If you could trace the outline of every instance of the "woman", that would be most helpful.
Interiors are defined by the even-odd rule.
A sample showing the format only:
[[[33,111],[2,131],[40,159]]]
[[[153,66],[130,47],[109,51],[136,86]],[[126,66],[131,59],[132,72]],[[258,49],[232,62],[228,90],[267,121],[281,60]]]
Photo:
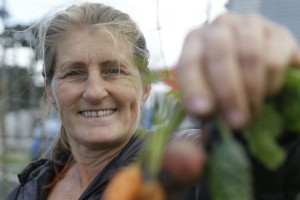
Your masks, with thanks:
[[[80,6],[72,6],[56,15],[53,19],[40,25],[39,38],[42,44],[46,90],[50,102],[59,113],[62,123],[61,135],[56,144],[53,156],[53,161],[40,161],[29,166],[30,174],[22,173],[21,178],[24,185],[17,189],[18,195],[26,199],[66,199],[91,198],[100,199],[100,194],[112,174],[120,167],[131,163],[140,147],[141,141],[133,137],[142,107],[150,91],[150,85],[144,81],[142,77],[147,77],[148,70],[148,53],[143,35],[128,15],[104,5],[87,3]],[[87,186],[96,188],[97,184],[97,193]],[[92,181],[98,175],[99,181]],[[41,175],[37,177],[33,177],[36,173]]]
[[[144,37],[137,26],[128,15],[105,5],[94,3],[86,3],[78,6],[74,5],[65,10],[58,13],[51,19],[40,24],[39,29],[39,39],[41,43],[41,54],[44,61],[44,69],[45,85],[49,101],[58,112],[62,122],[61,132],[54,148],[52,159],[48,160],[40,160],[29,165],[19,176],[21,184],[9,195],[8,200],[13,199],[100,199],[110,178],[119,169],[133,162],[137,156],[143,142],[134,135],[142,106],[147,98],[150,91],[148,76],[148,53]],[[238,52],[229,51],[230,59],[224,55],[220,55],[220,51],[213,52],[210,47],[216,50],[220,47],[232,46],[232,38],[227,28],[232,26],[234,20],[226,16],[221,16],[216,22],[204,30],[192,32],[187,38],[180,61],[180,82],[187,110],[193,114],[201,116],[211,113],[219,102],[223,110],[234,109],[227,115],[229,124],[234,128],[244,126],[251,116],[250,107],[258,107],[266,92],[261,90],[266,84],[261,82],[270,76],[261,77],[260,85],[255,84],[255,92],[259,91],[259,99],[249,104],[244,92],[253,91],[251,79],[262,73],[254,68],[255,73],[245,77],[239,72],[237,67],[232,67],[227,70],[221,70],[222,75],[213,71],[215,64],[230,63]],[[225,79],[230,84],[227,90],[232,97],[239,96],[238,100],[229,105],[230,96],[220,96],[220,82]],[[295,46],[290,35],[285,36],[291,43],[285,45],[288,52],[286,63],[280,63],[280,66],[286,65],[295,53]],[[205,69],[213,69],[204,73],[199,73],[203,63],[199,58],[203,58],[203,50],[206,44],[207,50]],[[192,189],[188,199],[198,199],[196,193]],[[255,23],[251,20],[251,24],[262,23],[263,19],[256,19]],[[208,89],[206,80],[212,84],[213,89]],[[270,24],[266,23],[257,30],[261,30]],[[244,79],[247,86],[246,90],[241,83]],[[203,37],[208,39],[208,43],[202,43]],[[245,58],[248,52],[241,51]],[[218,74],[218,79],[216,82],[214,74]],[[214,33],[219,32],[223,33],[212,35],[207,33]],[[222,38],[224,33],[229,38]],[[246,113],[244,118],[239,116]],[[260,69],[267,69],[259,65]]]

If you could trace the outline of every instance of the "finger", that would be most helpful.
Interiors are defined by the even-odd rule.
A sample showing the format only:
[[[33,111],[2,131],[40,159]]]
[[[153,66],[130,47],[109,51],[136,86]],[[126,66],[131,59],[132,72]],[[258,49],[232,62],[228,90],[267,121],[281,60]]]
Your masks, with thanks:
[[[296,65],[296,66],[300,64],[300,56],[299,51],[296,40],[292,34],[284,27],[269,21],[265,21],[266,31],[266,39],[267,43],[266,47],[266,61],[268,77],[267,90],[268,95],[271,95],[277,92],[282,86],[284,73],[282,72],[291,64]]]
[[[205,45],[206,53],[205,57],[206,63],[206,68],[210,83],[212,87],[217,99],[218,105],[220,105],[221,112],[230,126],[235,129],[238,129],[244,126],[247,122],[249,118],[249,111],[247,105],[246,93],[244,87],[240,72],[236,58],[236,48],[235,44],[234,37],[231,30],[226,26],[219,25],[217,26],[212,26],[206,31],[205,38]]]
[[[185,41],[179,61],[178,66],[178,74],[179,86],[181,90],[182,94],[183,100],[184,105],[189,113],[198,116],[206,116],[211,113],[214,108],[214,103],[215,101],[211,92],[209,89],[206,78],[205,79],[203,68],[203,53],[204,51],[203,46],[203,42],[201,38],[201,30],[193,30],[187,37]]]
[[[237,49],[238,59],[239,65],[243,79],[249,104],[251,110],[251,114],[255,116],[257,114],[265,96],[265,87],[266,69],[264,61],[265,48],[264,44],[264,28],[261,22],[261,18],[255,15],[251,15],[241,19],[237,25],[236,29],[237,39]]]

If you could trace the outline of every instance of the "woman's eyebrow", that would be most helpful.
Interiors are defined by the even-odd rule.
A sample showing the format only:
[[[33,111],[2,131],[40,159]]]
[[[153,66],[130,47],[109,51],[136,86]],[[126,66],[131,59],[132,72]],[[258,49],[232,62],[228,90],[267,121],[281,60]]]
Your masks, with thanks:
[[[114,59],[108,59],[103,61],[98,64],[100,67],[102,66],[106,67],[104,66],[114,65],[122,67],[120,66],[123,66],[124,67],[128,65],[128,62],[124,61],[126,60]],[[86,63],[82,61],[78,61],[74,60],[75,61],[66,61],[62,63],[58,66],[58,69],[63,70],[65,70],[72,66],[83,66],[87,65]]]
[[[65,69],[71,66],[80,66],[85,65],[85,63],[81,61],[67,61],[65,62],[64,62],[58,66],[60,70],[61,69]]]
[[[113,60],[108,60],[101,62],[101,65],[106,66],[111,65],[113,65],[111,64],[120,66],[127,65],[127,62],[123,60],[115,59],[111,59]]]
[[[111,60],[108,60],[101,62],[101,65],[111,64],[120,63],[120,61],[115,59]]]

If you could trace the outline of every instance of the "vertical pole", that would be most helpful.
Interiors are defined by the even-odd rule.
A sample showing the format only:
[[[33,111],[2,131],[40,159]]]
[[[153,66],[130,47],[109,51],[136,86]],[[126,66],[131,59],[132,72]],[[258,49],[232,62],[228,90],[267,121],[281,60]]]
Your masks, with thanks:
[[[7,87],[6,72],[4,59],[5,55],[5,48],[2,49],[3,52],[1,60],[1,68],[2,68],[0,77],[1,83],[0,83],[1,91],[1,95],[0,118],[0,124],[1,130],[0,128],[1,138],[1,154],[2,152],[1,159],[1,163],[2,163],[1,167],[2,177],[1,176],[2,190],[4,190],[0,193],[3,194],[8,190],[7,173],[7,156],[8,152],[6,123],[5,117],[7,113],[7,108],[8,104],[7,103],[7,94],[8,96]]]
[[[207,0],[206,11],[206,19],[205,24],[208,24],[210,22],[211,16],[211,12],[212,4],[211,0]]]
[[[7,113],[8,102],[7,100],[8,96],[7,87],[7,83],[5,61],[4,61],[6,53],[6,48],[7,47],[3,46],[2,51],[3,51],[2,56],[0,63],[0,67],[2,68],[0,78],[1,82],[0,83],[1,92],[0,93],[1,106],[0,107],[0,124],[1,130],[0,128],[1,138],[1,151],[2,153],[1,158],[2,163],[1,168],[2,173],[1,181],[2,185],[2,189],[1,194],[5,194],[8,190],[8,183],[7,176],[8,170],[7,172],[8,167],[7,166],[8,156],[8,152],[7,135],[6,122],[5,118]],[[2,8],[5,11],[6,6],[5,5],[6,1],[2,0],[3,3]],[[4,25],[5,27],[5,17],[3,14],[2,19]]]
[[[160,0],[156,0],[156,27],[158,34],[160,49],[160,54],[162,62],[160,63],[164,66],[162,67],[167,67],[166,64],[164,51],[162,35],[162,28],[160,22]]]

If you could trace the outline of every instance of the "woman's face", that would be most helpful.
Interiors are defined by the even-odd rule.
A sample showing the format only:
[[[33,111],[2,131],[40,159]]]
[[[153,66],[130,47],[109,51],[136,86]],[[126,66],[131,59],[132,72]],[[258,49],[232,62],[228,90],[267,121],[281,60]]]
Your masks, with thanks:
[[[124,42],[115,43],[108,33],[98,31],[90,32],[87,30],[78,30],[74,31],[59,44],[57,50],[57,60],[53,80],[47,84],[47,92],[51,102],[59,112],[71,146],[76,145],[83,145],[92,148],[106,148],[112,146],[123,144],[131,137],[135,130],[139,118],[140,110],[150,91],[150,87],[142,85],[141,79],[139,71],[132,61],[132,52],[130,47],[126,46]]]

